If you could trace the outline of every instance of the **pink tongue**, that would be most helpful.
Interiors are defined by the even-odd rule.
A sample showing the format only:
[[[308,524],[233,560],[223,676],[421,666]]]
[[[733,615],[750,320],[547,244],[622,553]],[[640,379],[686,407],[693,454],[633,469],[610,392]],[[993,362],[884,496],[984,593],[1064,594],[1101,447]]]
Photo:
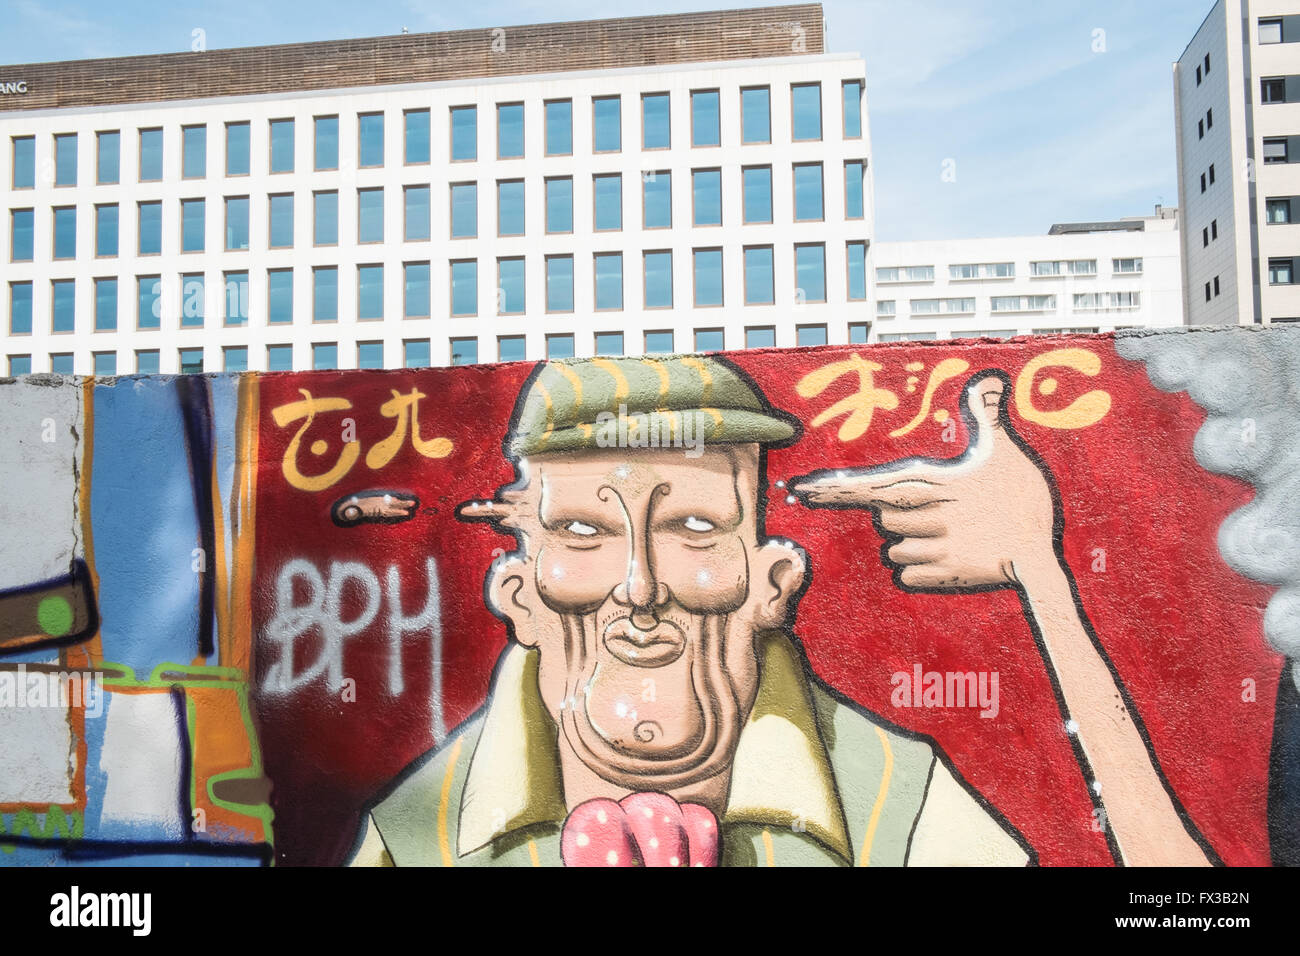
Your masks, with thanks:
[[[619,802],[606,799],[591,800],[574,809],[564,824],[561,840],[562,860],[569,866],[717,866],[718,828],[713,813],[699,804],[680,804],[662,792],[633,793]]]

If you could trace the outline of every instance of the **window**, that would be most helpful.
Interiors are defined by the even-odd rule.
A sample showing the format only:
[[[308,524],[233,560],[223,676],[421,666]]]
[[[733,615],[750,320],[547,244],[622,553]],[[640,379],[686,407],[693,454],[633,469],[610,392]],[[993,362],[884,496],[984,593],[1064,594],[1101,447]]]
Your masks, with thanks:
[[[670,97],[668,93],[642,94],[642,149],[668,149],[671,145],[670,126]]]
[[[1140,294],[1136,292],[1115,292],[1111,293],[1093,293],[1073,294],[1073,309],[1080,310],[1129,309],[1134,309],[1140,307]]]
[[[34,188],[35,182],[35,138],[31,136],[12,138],[12,150],[13,168],[12,181],[14,189]]]
[[[240,176],[249,174],[251,153],[250,138],[250,124],[246,122],[225,124],[226,146],[226,176]]]
[[[1139,274],[1143,272],[1143,262],[1142,258],[1116,258],[1112,260],[1112,272],[1118,274]]]
[[[928,265],[926,266],[887,267],[877,268],[877,282],[881,283],[892,282],[928,282],[934,280],[934,266]]]
[[[27,355],[11,355],[8,360],[9,376],[15,376],[31,374],[32,369],[30,353]]]
[[[267,350],[267,371],[291,371],[293,366],[293,353],[291,345],[268,345]]]
[[[384,190],[380,188],[358,189],[358,243],[382,243],[384,238],[384,210],[383,206]]]
[[[312,316],[313,322],[332,322],[338,320],[338,267],[313,267],[313,307]]]
[[[1270,285],[1286,285],[1293,284],[1293,260],[1289,258],[1268,260],[1269,280]]]
[[[30,209],[16,209],[11,211],[10,217],[11,247],[11,261],[32,261],[34,256],[34,211]]]
[[[9,333],[13,335],[23,335],[32,333],[33,305],[33,286],[31,282],[14,282],[9,284],[10,300]]]
[[[645,333],[645,353],[650,354],[668,354],[674,351],[673,333],[669,331],[652,331]]]
[[[862,134],[861,109],[862,81],[858,80],[843,81],[842,88],[843,118],[843,135],[845,139],[861,138]]]
[[[182,178],[189,179],[206,177],[206,126],[198,125],[182,127]]]
[[[621,101],[619,96],[593,98],[593,151],[598,153],[603,152],[617,152],[621,150]]]
[[[223,348],[223,370],[227,372],[245,372],[248,368],[248,348],[243,346],[229,346]]]
[[[105,131],[97,133],[97,153],[96,174],[97,184],[118,184],[120,174],[120,133],[116,131]]]
[[[742,139],[742,144],[755,144],[771,142],[770,121],[770,91],[767,86],[741,89]]]
[[[811,302],[824,302],[826,298],[825,269],[825,250],[823,244],[804,244],[795,246],[796,281],[798,301]]]
[[[668,251],[655,251],[643,253],[644,297],[644,305],[645,309],[658,308],[671,308],[673,304],[672,273],[672,253]]]
[[[775,327],[746,327],[745,332],[745,348],[770,348],[775,346]]]
[[[430,163],[431,145],[430,110],[416,110],[404,111],[404,160],[407,165]]]
[[[909,310],[912,315],[919,315],[938,314],[941,310],[940,300],[935,298],[927,299],[910,299],[909,304]],[[999,302],[1004,300],[997,298],[993,299],[995,311]],[[1019,297],[1011,297],[1018,307]]]
[[[595,308],[599,311],[619,310],[623,309],[623,261],[622,252],[596,253],[594,259]]]
[[[427,241],[431,237],[430,214],[430,186],[408,186],[404,188],[404,237],[406,241]]]
[[[1288,163],[1288,138],[1264,138],[1263,143],[1264,164]]]
[[[796,330],[796,345],[803,347],[823,346],[827,344],[827,330],[824,324],[817,325],[799,325]]]
[[[724,347],[724,329],[697,329],[694,333],[694,352],[707,352],[722,351]]]
[[[159,128],[153,129],[142,129],[139,133],[139,178],[141,182],[161,181],[163,177],[163,131]]]
[[[114,257],[118,255],[119,241],[119,213],[117,204],[104,204],[95,206],[96,216],[96,257]]]
[[[1212,109],[1207,109],[1205,121],[1207,130],[1212,129],[1213,125],[1213,116]]]
[[[771,305],[775,303],[774,288],[774,255],[772,246],[752,246],[744,248],[745,305]]]
[[[1067,262],[1068,273],[1072,275],[1096,275],[1096,260],[1071,260]]]
[[[451,262],[451,316],[471,316],[477,314],[477,260],[464,260]]]
[[[1291,199],[1287,198],[1266,200],[1266,223],[1271,224],[1283,224],[1291,222]]]
[[[498,236],[521,236],[525,234],[525,196],[523,180],[506,180],[497,182],[498,222]]]
[[[573,182],[571,177],[558,177],[545,179],[546,233],[573,233]]]
[[[1218,239],[1217,223],[1217,219],[1211,221],[1211,239]]]
[[[73,357],[72,353],[51,353],[50,357],[51,371],[56,374],[70,375],[74,373]]]
[[[181,212],[182,252],[202,252],[205,248],[205,201],[201,199],[181,200]]]
[[[1204,73],[1207,77],[1211,69],[1210,64],[1210,56],[1207,52],[1203,57],[1204,69]]]
[[[371,341],[369,342],[358,342],[357,347],[357,368],[362,369],[380,369],[384,367],[384,345],[382,341]]]
[[[864,210],[864,177],[865,163],[861,161],[847,161],[845,165],[845,214],[848,219],[863,219],[865,215]]]
[[[772,182],[770,166],[755,166],[742,168],[743,214],[745,224],[764,223],[772,223]]]
[[[593,176],[594,206],[594,227],[596,231],[614,231],[621,230],[621,174],[605,174]]]
[[[642,174],[643,188],[643,206],[644,228],[670,228],[672,224],[671,197],[671,173],[667,171],[653,171]]]
[[[1012,278],[1015,274],[1014,262],[995,263],[954,264],[949,266],[949,279],[954,280],[969,280],[995,278]],[[1059,263],[1030,263],[1030,269],[1031,275],[1039,274],[1034,271],[1035,267],[1039,265],[1058,268],[1058,272],[1046,272],[1041,274],[1059,274]]]
[[[1207,189],[1206,173],[1202,173],[1200,176],[1200,189],[1201,193],[1205,193]],[[1265,163],[1269,162],[1267,148],[1265,151]]]
[[[321,116],[314,118],[314,169],[319,170],[333,170],[338,168],[339,150],[338,138],[339,126],[338,116]]]
[[[548,101],[544,105],[545,117],[545,152],[547,156],[572,154],[572,100],[565,99]]]
[[[384,314],[384,267],[378,263],[357,266],[357,317],[359,321],[383,319]],[[404,313],[406,317],[428,317],[429,311],[428,266],[424,263],[422,275],[420,265],[406,264],[404,268]]]
[[[551,334],[546,336],[546,359],[554,360],[570,359],[574,357],[575,351],[574,336],[570,334]]]
[[[597,332],[595,336],[595,355],[600,356],[622,356],[624,352],[624,336],[622,332]]]
[[[180,324],[182,328],[193,327],[202,327],[205,321],[206,311],[206,289],[205,276],[201,274],[188,274],[182,276],[181,290],[182,294]]]
[[[849,339],[849,344],[867,344],[870,330],[870,323],[849,323],[848,327]]]
[[[1218,276],[1215,276],[1213,280],[1214,291],[1214,295],[1217,297],[1220,293],[1220,280]]]
[[[1262,19],[1258,20],[1258,44],[1273,44],[1283,42],[1283,20],[1279,18]]]
[[[936,332],[908,332],[904,333],[882,333],[879,337],[878,341],[882,343],[904,341],[925,341],[934,340],[938,337]]]
[[[525,261],[523,257],[498,259],[498,281],[497,286],[498,314],[521,314],[525,312]]]
[[[503,362],[523,361],[526,357],[526,337],[520,335],[498,336],[498,361]]]
[[[1202,81],[1202,70],[1200,65],[1198,64],[1195,70],[1196,84],[1197,86],[1201,85]]]
[[[338,193],[334,191],[322,191],[313,193],[313,241],[316,246],[327,246],[338,245]]]
[[[1204,119],[1198,119],[1198,139],[1204,139]]]
[[[249,246],[249,197],[232,197],[225,199],[225,250],[230,251],[248,250]]]
[[[295,167],[295,123],[293,119],[270,120],[270,148],[269,169],[272,174],[293,172]]]
[[[821,113],[821,88],[819,83],[797,84],[791,86],[792,108],[792,138],[796,141],[821,140],[822,136]]]
[[[807,164],[795,164],[793,168],[794,188],[794,221],[819,221],[824,218],[822,165],[817,162]]]
[[[358,162],[360,167],[376,167],[384,165],[384,115],[380,113],[359,115],[359,155]]]
[[[477,236],[477,183],[453,183],[451,187],[450,209],[451,213],[451,238],[473,238]]]
[[[477,108],[473,105],[450,108],[451,136],[451,161],[472,161],[477,159]]]
[[[1209,232],[1208,227],[1203,227],[1202,234],[1203,244],[1203,248],[1208,247],[1209,241]]]
[[[692,171],[692,190],[693,224],[697,226],[722,225],[721,190],[721,169],[706,169]]]
[[[76,259],[76,207],[62,207],[53,209],[53,259]]]
[[[267,318],[268,324],[290,324],[293,320],[293,271],[289,269],[268,270],[268,307]]]
[[[719,90],[709,90],[707,91],[692,91],[691,96],[692,126],[692,147],[720,146]]]
[[[1062,263],[1059,261],[1030,261],[1030,276],[1058,276],[1062,274]]]
[[[77,134],[55,134],[54,139],[55,161],[55,186],[75,186],[77,182]]]
[[[522,103],[498,104],[497,109],[497,155],[499,159],[520,158],[524,157],[524,107]]]
[[[569,255],[554,255],[545,257],[546,301],[546,312],[572,312],[574,308],[574,294],[573,290],[574,280],[573,257]]]
[[[477,338],[451,338],[450,343],[450,350],[451,364],[455,366],[476,364],[478,360],[478,349]]]
[[[1214,164],[1210,164],[1208,171],[1209,181],[1210,184],[1214,184],[1215,180],[1215,168]]]
[[[94,376],[112,376],[116,374],[116,352],[95,352],[92,356],[93,363],[92,367]]]
[[[888,316],[892,317],[897,314],[897,307],[896,300],[878,300],[876,306],[876,314],[883,317]]]
[[[135,354],[136,362],[136,370],[137,374],[158,374],[160,370],[160,354],[158,350],[137,350]]]
[[[1207,302],[1211,301],[1212,295],[1211,288],[1211,284],[1207,281],[1204,287],[1204,291],[1205,301]]]
[[[314,343],[312,347],[312,370],[333,370],[338,368],[338,349],[336,343]]]
[[[693,251],[693,272],[694,306],[699,307],[723,306],[722,249],[715,249],[698,249]]]
[[[155,330],[160,328],[161,310],[161,276],[138,276],[137,281],[137,328],[141,330]]]
[[[245,271],[226,273],[224,277],[225,299],[225,326],[243,326],[247,324],[249,316],[249,274]]]
[[[846,244],[847,262],[847,298],[851,301],[861,301],[867,299],[866,286],[866,241],[851,241]]]
[[[270,248],[291,248],[294,244],[294,194],[280,194],[269,196],[269,235],[268,239]]]

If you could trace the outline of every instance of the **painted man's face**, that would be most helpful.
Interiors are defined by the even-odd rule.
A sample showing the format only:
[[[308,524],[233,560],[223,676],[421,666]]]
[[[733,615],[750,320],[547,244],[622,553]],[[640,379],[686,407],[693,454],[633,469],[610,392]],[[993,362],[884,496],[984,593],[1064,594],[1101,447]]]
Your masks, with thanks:
[[[630,789],[675,789],[708,779],[728,767],[757,691],[756,633],[782,624],[803,576],[803,557],[790,546],[758,540],[759,454],[757,446],[712,446],[699,458],[687,458],[678,450],[596,450],[567,455],[536,456],[526,461],[527,486],[502,496],[511,502],[509,524],[523,533],[524,552],[498,564],[489,583],[492,600],[514,625],[517,640],[540,650],[539,681],[544,702],[576,756],[601,778]]]

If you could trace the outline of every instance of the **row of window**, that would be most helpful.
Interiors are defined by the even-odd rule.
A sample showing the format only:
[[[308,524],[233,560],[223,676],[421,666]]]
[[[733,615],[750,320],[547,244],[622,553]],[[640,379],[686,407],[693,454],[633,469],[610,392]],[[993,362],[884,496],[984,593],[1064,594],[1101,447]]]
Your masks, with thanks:
[[[402,366],[409,368],[431,366],[431,339],[407,339],[402,342]],[[380,341],[357,342],[356,367],[362,369],[386,368],[384,343]],[[479,363],[478,338],[471,337],[450,338],[451,365],[463,365]],[[496,362],[525,361],[525,335],[498,336]],[[319,371],[339,368],[338,343],[312,343],[311,348],[311,368]],[[566,359],[575,357],[575,337],[571,332],[546,335],[546,358]],[[289,344],[266,345],[266,371],[288,371],[293,369],[293,346]],[[644,354],[671,354],[677,351],[672,330],[644,332]],[[596,356],[620,356],[624,354],[624,332],[595,332],[594,343]],[[693,352],[723,351],[724,331],[719,328],[694,330]],[[178,348],[178,365],[183,375],[205,372],[203,347]],[[229,372],[248,371],[249,348],[244,345],[222,348],[222,370]],[[767,348],[775,346],[775,326],[745,327],[744,348]],[[827,345],[826,325],[797,325],[796,344],[802,347]],[[160,351],[154,348],[135,351],[136,374],[157,374],[160,370]],[[117,352],[92,352],[92,372],[99,377],[118,374]],[[50,353],[51,372],[73,375],[73,353]],[[10,376],[32,373],[30,354],[9,355],[8,368]],[[866,344],[870,326],[866,323],[853,323],[848,326],[850,344]]]
[[[718,147],[722,141],[722,107],[719,89],[690,91],[691,147]],[[739,110],[741,144],[771,143],[771,87],[741,88]],[[821,83],[791,84],[791,136],[794,141],[822,140]],[[641,94],[641,146],[644,151],[671,148],[671,94],[663,92]],[[622,98],[618,95],[592,97],[592,153],[606,153],[622,151]],[[573,100],[557,99],[543,102],[545,153],[548,157],[573,155]],[[478,108],[470,105],[449,108],[447,144],[452,162],[478,160]],[[501,159],[525,158],[525,103],[496,103],[496,158]],[[429,164],[432,150],[431,110],[418,109],[403,111],[403,160],[406,165]],[[268,120],[267,169],[272,175],[296,171],[296,120],[287,118]],[[356,115],[358,168],[384,166],[385,113],[375,112]],[[180,177],[199,180],[208,176],[208,128],[206,124],[181,126]],[[339,115],[313,117],[313,170],[339,170]],[[224,123],[225,176],[244,176],[252,171],[250,122]],[[138,176],[141,183],[164,179],[163,127],[137,130]],[[96,183],[117,184],[121,175],[121,131],[96,132]],[[77,186],[78,133],[53,134],[54,186]],[[13,189],[34,188],[36,178],[36,137],[12,136]],[[842,131],[844,138],[861,138],[861,80],[842,83]]]
[[[1016,268],[1013,262],[954,264],[948,267],[950,280],[1000,279],[1016,277]],[[1029,276],[1097,275],[1097,259],[1079,260],[1042,260],[1029,262]],[[880,267],[876,269],[877,283],[931,282],[935,280],[935,267],[931,265]],[[1140,256],[1111,259],[1112,274],[1141,274],[1143,270],[1143,260]]]
[[[825,217],[822,163],[793,164],[793,221],[822,221]],[[691,170],[692,225],[698,227],[723,225],[721,169]],[[743,224],[773,223],[772,166],[742,168]],[[658,171],[642,175],[642,222],[645,229],[672,228],[672,172]],[[622,174],[600,174],[593,176],[593,230],[614,232],[623,228]],[[496,235],[505,237],[526,235],[525,180],[513,179],[496,182]],[[573,177],[549,177],[544,180],[546,234],[574,233]],[[478,183],[450,184],[450,239],[476,238],[479,234]],[[385,242],[385,189],[377,187],[356,190],[357,242],[363,244]],[[431,188],[422,184],[403,187],[403,241],[428,241],[431,237]],[[339,243],[339,191],[329,190],[312,192],[312,237],[315,246],[333,246]],[[268,248],[294,247],[295,195],[288,193],[267,196]],[[250,196],[224,197],[224,250],[247,251],[250,247]],[[198,198],[179,200],[181,252],[206,251],[207,200]],[[137,202],[137,254],[161,254],[163,214],[161,201]],[[52,258],[73,259],[77,254],[77,206],[51,209]],[[10,210],[10,261],[32,261],[35,253],[35,209]],[[118,256],[119,205],[95,204],[95,257]],[[864,162],[851,161],[844,164],[845,218],[864,219]]]
[[[994,313],[1037,312],[1055,310],[1057,306],[1057,295],[1013,295],[990,297],[990,311]],[[976,310],[976,297],[908,299],[909,312],[913,315],[958,314],[973,314]],[[1114,292],[1110,293],[1082,293],[1072,295],[1073,307],[1077,310],[1091,310],[1107,308],[1131,309],[1140,307],[1140,292]],[[897,300],[877,300],[876,314],[882,318],[897,315]]]
[[[723,248],[691,249],[692,305],[699,308],[724,306]],[[745,305],[775,305],[774,246],[743,247],[743,300]],[[794,245],[795,302],[826,302],[826,260],[824,243]],[[594,253],[591,275],[595,311],[624,310],[624,258],[621,252]],[[642,252],[642,303],[645,310],[674,308],[672,250]],[[496,315],[516,315],[526,313],[525,257],[497,258]],[[546,313],[574,312],[574,255],[544,256]],[[479,315],[478,259],[450,261],[448,315],[455,317]],[[425,261],[402,264],[402,317],[431,318],[431,263]],[[356,319],[377,320],[385,318],[385,267],[377,263],[356,267]],[[338,266],[312,267],[311,316],[315,322],[332,322],[340,319]],[[220,309],[225,326],[244,326],[252,319],[248,271],[224,272]],[[294,269],[271,269],[267,271],[266,324],[289,324],[294,316]],[[180,275],[179,323],[182,328],[203,327],[210,310],[204,274]],[[163,309],[162,276],[135,276],[136,328],[149,331],[161,328]],[[51,331],[58,333],[75,331],[76,282],[71,278],[50,282]],[[118,328],[119,279],[108,277],[94,279],[94,331],[112,331]],[[9,282],[9,333],[30,334],[34,325],[33,282]],[[848,299],[865,300],[865,241],[846,243]]]

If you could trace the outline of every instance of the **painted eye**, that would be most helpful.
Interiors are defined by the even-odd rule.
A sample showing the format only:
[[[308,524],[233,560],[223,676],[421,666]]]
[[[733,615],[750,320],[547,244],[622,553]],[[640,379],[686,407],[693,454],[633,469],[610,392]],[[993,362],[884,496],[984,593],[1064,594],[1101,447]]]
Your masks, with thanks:
[[[683,523],[686,529],[693,532],[702,533],[711,531],[715,529],[714,524],[708,520],[693,516],[688,516]]]
[[[565,531],[582,536],[592,536],[598,533],[596,528],[577,520],[567,523]]]

